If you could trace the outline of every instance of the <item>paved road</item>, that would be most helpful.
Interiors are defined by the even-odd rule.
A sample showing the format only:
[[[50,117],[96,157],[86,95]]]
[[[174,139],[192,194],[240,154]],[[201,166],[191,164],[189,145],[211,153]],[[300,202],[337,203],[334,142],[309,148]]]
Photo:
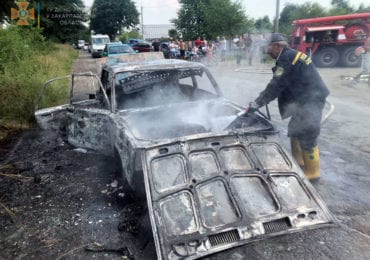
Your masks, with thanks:
[[[320,69],[320,73],[330,89],[331,93],[329,100],[335,107],[335,111],[323,127],[319,141],[322,178],[313,184],[340,224],[337,228],[311,231],[284,237],[271,239],[241,248],[229,250],[218,255],[214,259],[244,259],[245,255],[252,256],[251,259],[370,259],[370,253],[370,148],[370,88],[364,83],[360,83],[353,88],[348,87],[346,82],[339,78],[344,75],[355,75],[359,69],[343,68],[334,68],[332,69]],[[239,70],[233,65],[228,64],[223,70],[219,68],[211,68],[225,95],[235,102],[244,105],[253,100],[269,81],[271,76],[264,73],[269,66],[261,65],[255,66],[256,74],[249,66],[242,66],[245,70]],[[281,142],[289,151],[289,140],[286,135],[287,120],[283,121],[279,117],[276,100],[270,106],[273,122],[281,132]]]

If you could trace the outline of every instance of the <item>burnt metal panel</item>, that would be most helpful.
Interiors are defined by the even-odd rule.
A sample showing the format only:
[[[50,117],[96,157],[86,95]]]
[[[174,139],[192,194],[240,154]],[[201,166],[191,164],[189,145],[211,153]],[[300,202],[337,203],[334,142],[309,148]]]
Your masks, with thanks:
[[[274,143],[254,143],[250,145],[253,152],[256,156],[259,162],[265,170],[290,170],[292,166],[291,162],[290,161],[282,150],[280,146],[278,144]]]
[[[214,247],[220,245],[227,244],[233,242],[239,241],[241,239],[237,230],[231,230],[229,231],[224,232],[209,236],[209,241],[212,247]]]
[[[152,167],[153,179],[152,177],[154,187],[157,192],[162,192],[169,189],[174,189],[181,185],[185,184],[188,178],[186,173],[185,158],[181,155],[175,154],[171,156],[157,158],[153,160],[151,165]]]
[[[271,233],[287,230],[292,226],[288,217],[280,219],[279,219],[263,223],[263,226],[265,230],[266,234]]]
[[[246,213],[253,218],[275,213],[279,210],[279,208],[274,197],[270,194],[273,194],[269,191],[268,186],[265,182],[260,176],[256,175],[234,175],[230,180],[231,185],[234,187],[237,194],[241,201],[242,206],[246,209]]]
[[[157,253],[159,259],[194,259],[249,242],[270,237],[335,224],[334,220],[327,208],[302,172],[278,143],[270,136],[222,135],[218,136],[189,139],[145,148],[142,159],[149,211]]]
[[[208,228],[214,228],[237,222],[240,218],[236,206],[233,202],[230,191],[229,193],[225,184],[221,179],[217,178],[209,182],[200,184],[196,186],[196,195],[195,195],[198,199],[199,210],[203,225]]]
[[[162,223],[164,224],[165,229],[165,233],[169,236],[177,236],[189,234],[196,232],[198,230],[198,226],[197,221],[195,215],[194,203],[193,199],[191,195],[188,191],[183,191],[166,197],[159,201],[159,210],[164,213],[161,216]],[[181,219],[177,218],[181,214]]]

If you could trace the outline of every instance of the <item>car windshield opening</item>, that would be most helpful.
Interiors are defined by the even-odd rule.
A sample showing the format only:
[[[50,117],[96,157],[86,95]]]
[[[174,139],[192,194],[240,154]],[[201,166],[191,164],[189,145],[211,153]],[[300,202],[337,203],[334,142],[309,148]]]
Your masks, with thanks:
[[[194,99],[194,93],[196,93],[204,98],[213,98],[217,96],[210,92],[198,89],[193,80],[197,77],[201,78],[204,81],[208,80],[210,82],[206,74],[203,70],[196,68],[198,69],[176,70],[146,71],[136,72],[127,72],[116,74],[115,95],[116,95],[117,107],[120,111],[122,109],[146,107],[182,102],[186,102]]]
[[[92,39],[93,43],[96,44],[104,44],[109,43],[109,39],[107,38],[96,38]]]

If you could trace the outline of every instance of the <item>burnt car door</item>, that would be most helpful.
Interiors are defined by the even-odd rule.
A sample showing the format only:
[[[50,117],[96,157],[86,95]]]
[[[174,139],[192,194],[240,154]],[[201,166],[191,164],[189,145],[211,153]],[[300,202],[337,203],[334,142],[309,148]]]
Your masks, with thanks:
[[[110,102],[100,80],[95,74],[89,73],[81,73],[53,79],[46,82],[36,106],[35,116],[38,123],[42,129],[51,129],[61,131],[65,133],[69,142],[74,145],[80,147],[88,148],[96,150],[103,150],[109,146],[110,142],[108,128],[109,116],[111,112]],[[60,80],[65,80],[70,81],[70,94],[69,101],[65,104],[53,107],[39,109],[50,84]],[[56,84],[57,87],[65,86]]]
[[[253,241],[304,230],[333,225],[335,221],[326,207],[299,167],[278,143],[274,136],[262,135],[224,135],[220,136],[192,139],[155,146],[146,149],[143,156],[143,170],[149,211],[158,259],[194,259]]]
[[[61,104],[56,106],[50,107],[46,107],[46,98],[45,98],[48,94],[49,89],[55,86],[61,88],[67,88],[66,85],[70,84],[71,78],[70,74],[67,76],[54,78],[49,80],[45,82],[41,90],[41,92],[36,103],[35,110],[35,117],[38,124],[42,129],[54,130],[59,131],[59,130],[64,131],[67,123],[66,112],[67,114],[67,108],[70,107],[70,102],[67,100]]]
[[[94,91],[88,95],[89,99],[81,102],[79,95],[81,91],[78,88],[78,82],[75,81],[75,77],[71,80],[74,82],[71,89],[71,105],[69,109],[67,109],[69,121],[67,131],[68,142],[75,146],[97,150],[109,154],[111,151],[111,140],[110,136],[111,124],[111,104],[109,99],[110,97],[108,90],[109,82],[109,72],[105,81],[100,81],[99,79],[94,82]],[[85,93],[86,89],[86,85],[82,86],[82,92]],[[85,80],[82,84],[87,84]],[[105,85],[101,83],[105,82]]]

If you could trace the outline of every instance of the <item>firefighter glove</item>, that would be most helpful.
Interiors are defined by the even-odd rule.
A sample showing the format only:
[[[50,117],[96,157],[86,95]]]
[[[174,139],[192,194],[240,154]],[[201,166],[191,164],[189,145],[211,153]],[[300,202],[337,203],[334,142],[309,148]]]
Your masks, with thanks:
[[[254,102],[250,102],[249,105],[248,109],[247,107],[248,112],[254,112],[258,110],[261,106],[257,104],[257,103],[253,101]]]

